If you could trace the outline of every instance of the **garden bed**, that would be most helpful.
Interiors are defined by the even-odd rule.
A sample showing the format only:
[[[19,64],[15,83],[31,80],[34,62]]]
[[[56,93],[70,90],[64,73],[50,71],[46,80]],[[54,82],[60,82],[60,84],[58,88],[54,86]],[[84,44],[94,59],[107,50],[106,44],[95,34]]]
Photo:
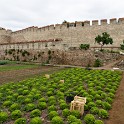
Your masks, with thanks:
[[[108,112],[112,107],[113,99],[114,101],[116,91],[120,83],[121,79],[122,72],[117,71],[99,70],[87,70],[74,68],[65,70],[51,74],[49,79],[42,76],[40,77],[24,80],[17,83],[10,83],[0,86],[0,111],[1,109],[0,117],[2,118],[4,114],[3,124],[15,123],[22,120],[25,124],[37,124],[36,122],[47,124],[83,124],[103,124],[105,120],[109,118],[109,114]],[[80,116],[80,112],[76,111],[69,112],[70,107],[70,103],[66,103],[66,97],[72,92],[79,96],[88,98],[84,108],[85,110],[83,116]],[[60,80],[64,80],[64,83],[61,83]],[[19,114],[17,114],[17,109]],[[17,118],[21,118],[20,120]]]

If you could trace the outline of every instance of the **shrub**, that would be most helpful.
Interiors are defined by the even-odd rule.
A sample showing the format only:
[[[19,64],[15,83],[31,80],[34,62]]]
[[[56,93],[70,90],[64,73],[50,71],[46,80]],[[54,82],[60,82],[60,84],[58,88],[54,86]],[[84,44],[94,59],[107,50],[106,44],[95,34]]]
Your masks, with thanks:
[[[62,110],[68,107],[68,105],[67,104],[63,102],[63,103],[60,104],[60,109],[62,109]]]
[[[46,109],[47,107],[47,106],[46,102],[39,102],[38,104],[38,108],[42,110]]]
[[[22,114],[20,110],[16,110],[11,113],[11,118],[14,120],[19,118],[23,115]]]
[[[93,114],[98,114],[99,113],[99,109],[97,107],[93,107],[90,109],[90,113]]]
[[[11,105],[9,109],[10,111],[19,110],[20,109],[20,105],[16,103],[15,103]]]
[[[124,39],[122,44],[120,44],[120,49],[123,50],[124,50]]]
[[[107,118],[109,117],[107,116],[109,116],[107,111],[103,109],[100,109],[99,112],[99,116],[104,119]]]
[[[41,111],[38,109],[33,110],[30,114],[30,116],[31,118],[41,116]]]
[[[53,117],[58,116],[58,113],[55,111],[51,111],[49,114],[49,118],[51,121]]]
[[[81,44],[80,47],[80,49],[84,49],[85,50],[89,49],[90,45],[91,44]]]
[[[32,118],[30,122],[30,124],[42,124],[43,123],[40,117],[34,117],[36,118]]]
[[[84,118],[85,123],[88,124],[94,124],[95,120],[95,117],[91,114],[87,114]]]
[[[2,123],[6,121],[7,121],[8,118],[8,114],[5,112],[0,112],[0,123]]]
[[[61,117],[57,116],[56,116],[52,118],[51,124],[64,124],[64,123]]]
[[[0,65],[5,65],[9,63],[6,61],[0,61]]]
[[[75,116],[76,118],[80,118],[80,112],[77,110],[72,110],[71,113],[71,115]]]
[[[70,110],[69,109],[65,109],[62,111],[62,115],[65,117],[69,116],[70,114]]]
[[[95,120],[94,124],[104,124],[102,120]]]
[[[13,123],[16,124],[26,124],[26,119],[24,118],[20,118],[18,119]]]
[[[102,64],[100,60],[98,59],[96,59],[94,65],[94,67],[98,67],[102,66]]]
[[[31,110],[35,109],[35,105],[31,103],[30,103],[26,105],[25,108],[26,111],[33,111]]]

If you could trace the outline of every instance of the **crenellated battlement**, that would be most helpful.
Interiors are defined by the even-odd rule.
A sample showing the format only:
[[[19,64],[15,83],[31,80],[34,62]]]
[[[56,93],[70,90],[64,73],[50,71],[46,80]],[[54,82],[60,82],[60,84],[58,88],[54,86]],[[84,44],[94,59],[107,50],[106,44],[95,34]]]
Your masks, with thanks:
[[[36,32],[52,31],[60,29],[62,30],[63,29],[67,29],[71,27],[80,28],[92,26],[98,26],[113,25],[124,24],[124,18],[118,18],[120,19],[113,18],[108,20],[110,22],[108,25],[107,19],[96,20],[88,21],[89,20],[83,21],[77,21],[73,22],[69,23],[71,22],[61,24],[49,25],[42,27],[38,27],[34,26],[30,27],[20,30],[13,32],[12,33],[12,34],[16,34],[16,35],[21,33]],[[3,28],[3,32],[6,32],[5,28],[4,30]],[[0,30],[1,32],[1,28]]]
[[[16,43],[34,41],[39,41],[53,39],[63,39],[62,43],[66,45],[64,46],[68,46],[71,45],[72,48],[73,46],[73,44],[88,43],[92,46],[95,46],[94,41],[95,37],[99,34],[103,33],[104,32],[108,32],[115,41],[114,46],[119,46],[120,44],[124,39],[124,18],[118,18],[120,19],[114,18],[108,20],[106,19],[88,21],[90,20],[83,21],[67,22],[65,22],[61,24],[49,25],[43,27],[31,26],[33,27],[28,27],[24,29],[12,32],[11,30],[7,30],[3,28],[0,28],[0,43]]]

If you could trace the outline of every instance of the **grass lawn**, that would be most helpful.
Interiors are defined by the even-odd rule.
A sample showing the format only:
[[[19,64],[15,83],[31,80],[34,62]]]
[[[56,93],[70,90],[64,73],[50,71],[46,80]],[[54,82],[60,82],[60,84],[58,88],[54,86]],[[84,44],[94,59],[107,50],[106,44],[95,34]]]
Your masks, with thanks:
[[[3,71],[17,70],[30,68],[34,68],[38,67],[38,65],[32,64],[17,64],[13,62],[14,63],[8,63],[4,65],[0,65],[0,72]]]

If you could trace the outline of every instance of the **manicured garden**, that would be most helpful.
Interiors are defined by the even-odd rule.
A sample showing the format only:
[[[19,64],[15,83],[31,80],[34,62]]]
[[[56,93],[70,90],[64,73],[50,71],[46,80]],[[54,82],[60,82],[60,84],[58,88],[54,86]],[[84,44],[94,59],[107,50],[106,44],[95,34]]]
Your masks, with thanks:
[[[65,70],[51,74],[49,79],[44,77],[34,78],[26,80],[21,81],[18,83],[13,82],[6,84],[0,86],[0,123],[5,124],[11,124],[9,123],[18,124],[104,124],[104,119],[108,119],[109,117],[108,111],[112,108],[112,103],[114,99],[116,91],[120,83],[121,79],[122,72],[117,71],[99,70],[88,70],[76,68]],[[87,97],[87,101],[84,107],[85,111],[82,117],[79,112],[75,110],[70,112],[70,103],[66,103],[66,96],[70,96],[70,93],[83,97]],[[65,82],[61,84],[60,80],[64,80]]]

